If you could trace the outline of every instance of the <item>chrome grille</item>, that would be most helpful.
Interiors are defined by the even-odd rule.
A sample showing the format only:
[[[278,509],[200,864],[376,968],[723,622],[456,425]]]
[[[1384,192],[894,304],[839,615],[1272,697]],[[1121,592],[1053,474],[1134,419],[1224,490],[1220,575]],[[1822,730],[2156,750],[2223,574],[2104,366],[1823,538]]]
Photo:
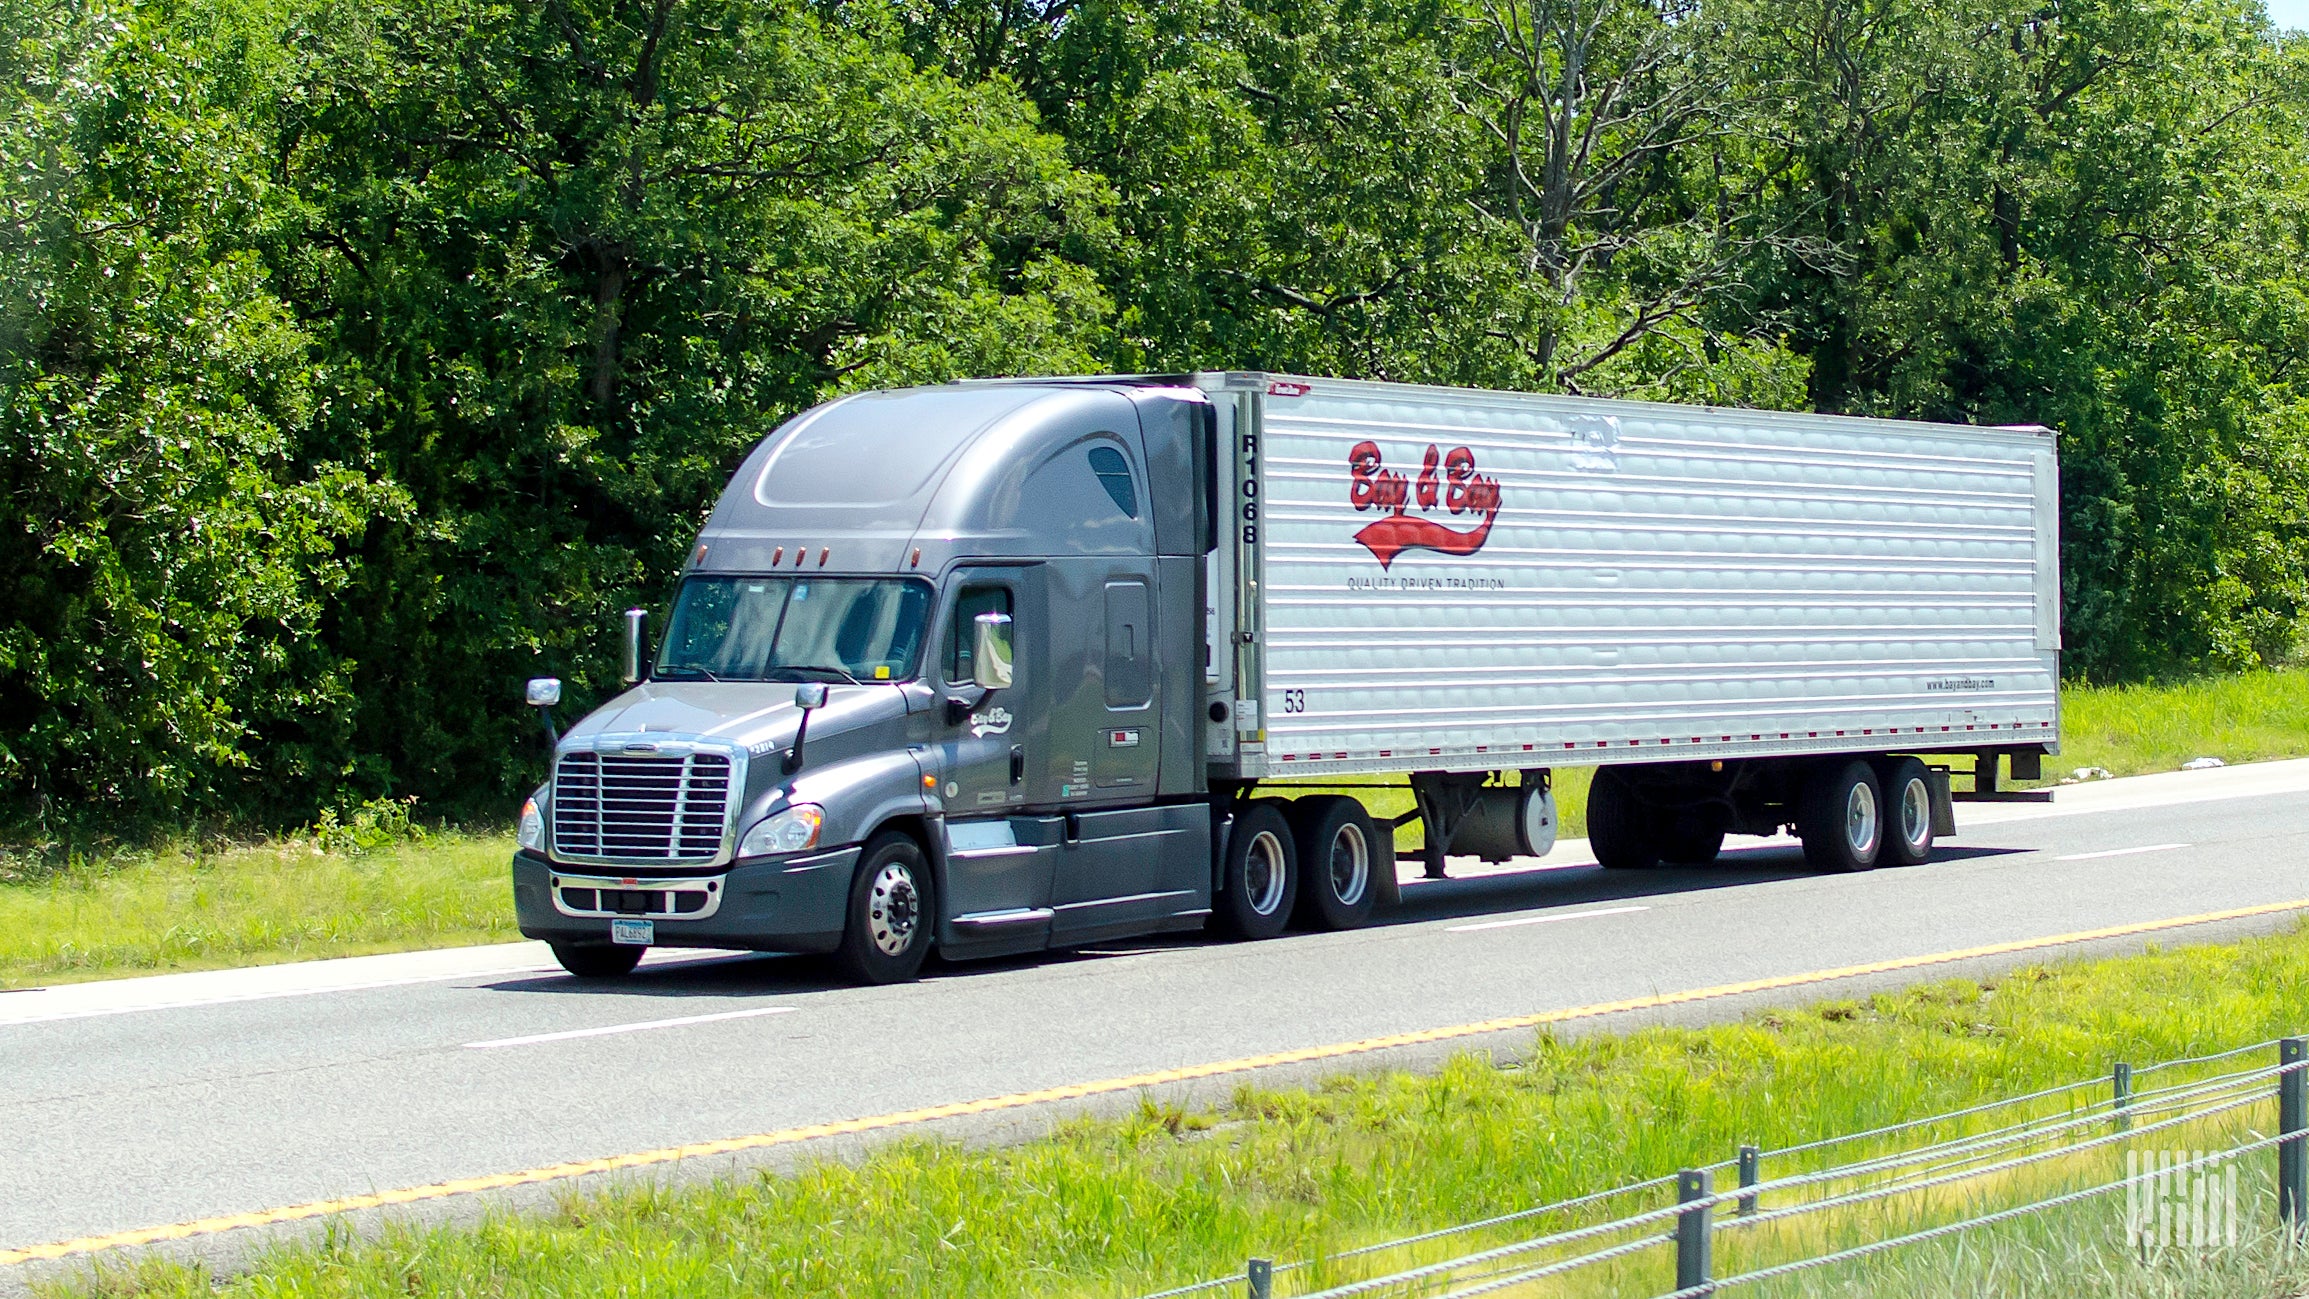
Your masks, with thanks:
[[[721,854],[728,822],[732,760],[725,754],[643,755],[576,752],[561,755],[556,769],[552,801],[553,843],[557,856],[604,861],[663,862],[710,861]]]

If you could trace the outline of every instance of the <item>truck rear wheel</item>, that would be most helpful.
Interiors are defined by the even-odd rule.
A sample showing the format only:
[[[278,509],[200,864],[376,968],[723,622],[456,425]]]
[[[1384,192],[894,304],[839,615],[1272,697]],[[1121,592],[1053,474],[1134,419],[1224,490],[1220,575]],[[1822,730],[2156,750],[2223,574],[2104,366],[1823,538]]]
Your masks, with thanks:
[[[1712,827],[1702,813],[1688,811],[1675,814],[1659,837],[1660,857],[1663,862],[1681,865],[1704,865],[1713,863],[1720,853],[1725,835],[1724,829]]]
[[[1596,771],[1588,797],[1588,831],[1591,849],[1602,867],[1615,870],[1648,869],[1659,866],[1663,850],[1652,829],[1653,810],[1642,800],[1628,780],[1612,768],[1601,768]]]
[[[1304,797],[1293,802],[1292,828],[1300,856],[1298,912],[1300,923],[1327,930],[1357,929],[1368,922],[1375,898],[1377,870],[1393,870],[1393,860],[1381,862],[1375,825],[1360,802],[1347,796]]]
[[[1282,934],[1291,916],[1298,892],[1297,856],[1292,831],[1283,812],[1272,801],[1260,800],[1241,807],[1230,831],[1213,918],[1224,931],[1241,939],[1266,939]]]
[[[1796,824],[1808,863],[1819,871],[1850,872],[1873,869],[1883,849],[1884,831],[1883,801],[1875,773],[1866,761],[1853,760],[1816,766],[1807,776],[1798,801]]]
[[[1932,789],[1925,764],[1912,756],[1891,761],[1880,774],[1886,810],[1883,860],[1893,865],[1919,865],[1929,860],[1934,846]]]
[[[931,946],[936,914],[929,873],[920,846],[909,836],[893,829],[873,837],[862,852],[850,889],[846,922],[836,960],[845,974],[858,982],[879,985],[914,980]]]
[[[592,979],[616,978],[631,973],[637,966],[646,949],[640,946],[554,943],[551,947],[556,960],[568,973],[579,978]]]

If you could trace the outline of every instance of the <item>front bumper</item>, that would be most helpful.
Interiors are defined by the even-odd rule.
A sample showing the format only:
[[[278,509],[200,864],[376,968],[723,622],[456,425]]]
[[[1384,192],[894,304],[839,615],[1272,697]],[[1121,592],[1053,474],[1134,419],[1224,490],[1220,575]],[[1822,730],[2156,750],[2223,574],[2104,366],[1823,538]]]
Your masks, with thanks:
[[[671,947],[707,947],[786,952],[828,952],[839,946],[850,887],[861,848],[854,846],[808,856],[771,862],[742,862],[713,878],[720,883],[710,913],[692,916],[654,912],[656,945]],[[553,880],[583,877],[588,885],[615,869],[590,866],[558,867],[541,857],[521,851],[513,859],[515,902],[520,932],[527,938],[562,943],[607,943],[611,917],[572,915],[553,898]],[[638,877],[636,888],[665,887],[666,882]],[[684,885],[699,877],[685,876]]]

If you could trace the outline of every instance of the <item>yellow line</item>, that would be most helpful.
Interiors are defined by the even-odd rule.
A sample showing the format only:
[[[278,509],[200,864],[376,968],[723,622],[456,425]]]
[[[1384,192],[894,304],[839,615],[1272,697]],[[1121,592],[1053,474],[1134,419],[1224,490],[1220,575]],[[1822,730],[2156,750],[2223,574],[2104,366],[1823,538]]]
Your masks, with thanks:
[[[196,1220],[0,1251],[0,1266],[11,1265],[444,1198],[847,1135],[858,1134],[1261,1069],[1637,1011],[2072,944],[2131,936],[2195,925],[2309,909],[2309,898],[1639,997],[1215,1062],[666,1148]]]

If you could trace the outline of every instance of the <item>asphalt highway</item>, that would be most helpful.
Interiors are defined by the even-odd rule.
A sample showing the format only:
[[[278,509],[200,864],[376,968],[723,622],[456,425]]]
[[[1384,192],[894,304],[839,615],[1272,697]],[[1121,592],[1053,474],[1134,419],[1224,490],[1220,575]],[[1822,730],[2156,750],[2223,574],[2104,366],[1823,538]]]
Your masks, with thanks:
[[[1542,862],[1405,886],[1403,906],[1372,929],[1237,945],[1194,939],[1111,945],[1081,954],[938,968],[911,987],[840,987],[820,964],[791,958],[656,958],[624,984],[587,984],[562,976],[533,944],[0,994],[0,1289],[12,1273],[169,1238],[223,1238],[234,1225],[308,1221],[337,1210],[449,1201],[470,1203],[623,1165],[660,1171],[894,1131],[962,1131],[1007,1114],[1012,1136],[1097,1098],[1408,1062],[1456,1049],[1513,1049],[1550,1016],[1573,1028],[1674,1017],[1698,1018],[2068,954],[2285,928],[2309,905],[2309,761],[2113,781],[2065,790],[2056,804],[1960,804],[1961,831],[1929,866],[1826,877],[1806,873],[1792,843],[1736,839],[1714,868],[1625,875],[1599,871],[1574,842]]]

